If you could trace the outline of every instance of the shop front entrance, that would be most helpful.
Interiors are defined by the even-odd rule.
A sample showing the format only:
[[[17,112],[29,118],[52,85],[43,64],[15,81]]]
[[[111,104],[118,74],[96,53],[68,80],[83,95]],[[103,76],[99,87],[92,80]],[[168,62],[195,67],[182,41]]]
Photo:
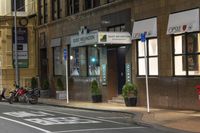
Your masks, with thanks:
[[[42,84],[44,80],[45,80],[49,79],[47,77],[48,69],[47,64],[48,66],[47,53],[47,49],[45,48],[41,49],[40,50],[40,71],[41,69],[40,74],[40,83]]]
[[[125,83],[125,58],[126,48],[124,47],[117,47],[115,48],[108,48],[107,50],[107,54],[108,72],[108,83],[109,95],[109,99],[115,96],[122,94],[122,88]]]

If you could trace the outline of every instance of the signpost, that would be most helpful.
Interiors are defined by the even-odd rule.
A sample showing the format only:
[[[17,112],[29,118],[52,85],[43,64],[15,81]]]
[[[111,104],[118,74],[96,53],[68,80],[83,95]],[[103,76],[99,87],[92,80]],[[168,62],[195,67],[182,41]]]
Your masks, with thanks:
[[[149,96],[148,81],[148,74],[147,59],[147,53],[146,38],[146,33],[145,32],[141,34],[141,40],[144,44],[144,48],[145,58],[145,73],[146,77],[145,75],[146,79],[146,92],[147,106],[147,112],[150,112],[149,101]]]
[[[67,103],[69,103],[69,99],[68,86],[68,61],[67,57],[68,59],[67,54],[67,50],[68,49],[64,48],[64,59],[66,63],[66,95]]]
[[[17,15],[16,2],[16,0],[14,0],[14,25],[15,33],[14,37],[15,43],[14,48],[15,62],[14,61],[15,67],[15,85],[18,86],[19,86],[19,76],[18,63],[18,59],[17,44],[17,39],[18,41],[17,36],[17,17],[16,19]]]

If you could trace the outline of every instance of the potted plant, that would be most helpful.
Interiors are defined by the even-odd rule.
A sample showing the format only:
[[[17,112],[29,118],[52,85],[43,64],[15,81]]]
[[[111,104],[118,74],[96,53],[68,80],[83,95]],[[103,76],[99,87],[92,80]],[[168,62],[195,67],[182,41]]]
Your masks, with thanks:
[[[43,81],[41,90],[40,91],[41,97],[49,97],[49,81],[47,79]]]
[[[100,89],[96,80],[93,80],[91,84],[91,89],[92,101],[95,103],[102,102],[102,96],[100,90]]]
[[[64,86],[61,78],[57,78],[57,85],[56,90],[57,88],[56,94],[56,98],[59,99],[66,99],[66,91],[64,91]]]
[[[123,86],[122,91],[122,95],[124,98],[126,107],[127,106],[136,106],[137,102],[137,88],[135,84],[128,82]]]
[[[37,88],[38,84],[37,83],[37,79],[34,77],[32,77],[31,80],[31,88],[33,89]]]

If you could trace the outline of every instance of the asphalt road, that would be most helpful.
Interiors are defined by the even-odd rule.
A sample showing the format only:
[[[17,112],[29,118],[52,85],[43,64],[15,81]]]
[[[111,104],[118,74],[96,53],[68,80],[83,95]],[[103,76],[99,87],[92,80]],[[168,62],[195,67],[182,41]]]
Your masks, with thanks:
[[[136,124],[133,120],[133,115],[121,113],[84,110],[67,108],[50,106],[46,105],[35,105],[23,104],[15,103],[11,105],[5,102],[0,102],[0,133],[183,133],[183,131],[174,130],[166,128],[161,127],[147,126]]]

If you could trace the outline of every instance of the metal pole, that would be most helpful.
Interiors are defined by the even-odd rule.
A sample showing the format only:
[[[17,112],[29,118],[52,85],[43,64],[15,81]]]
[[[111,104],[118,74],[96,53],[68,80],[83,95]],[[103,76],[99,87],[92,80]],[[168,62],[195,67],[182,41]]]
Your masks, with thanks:
[[[67,103],[69,103],[69,93],[68,90],[69,92],[68,87],[68,54],[67,56],[68,52],[66,52],[66,58],[65,56],[66,66],[66,95]],[[66,50],[68,50],[67,48]]]
[[[148,73],[147,60],[147,52],[146,39],[144,42],[145,56],[145,69],[146,77],[145,75],[146,79],[146,91],[147,105],[147,112],[150,112],[149,99],[149,94],[148,81]]]
[[[14,22],[15,34],[15,38],[14,51],[15,55],[14,53],[15,59],[15,63],[14,61],[15,69],[15,82],[16,86],[19,86],[19,75],[18,71],[19,73],[18,68],[18,59],[17,44],[17,17],[16,19],[17,15],[16,4],[16,0],[14,0]]]

